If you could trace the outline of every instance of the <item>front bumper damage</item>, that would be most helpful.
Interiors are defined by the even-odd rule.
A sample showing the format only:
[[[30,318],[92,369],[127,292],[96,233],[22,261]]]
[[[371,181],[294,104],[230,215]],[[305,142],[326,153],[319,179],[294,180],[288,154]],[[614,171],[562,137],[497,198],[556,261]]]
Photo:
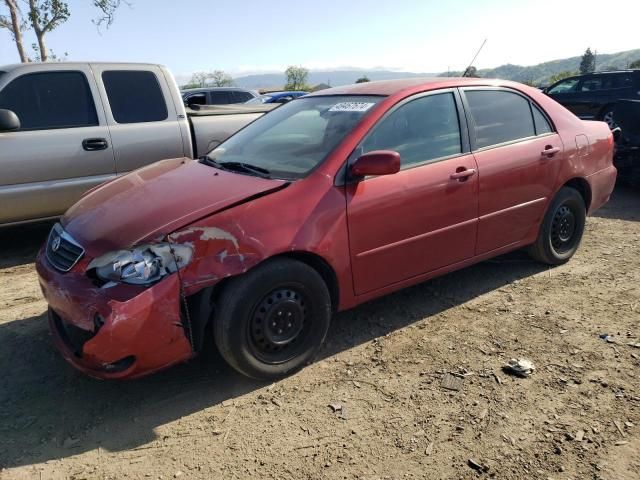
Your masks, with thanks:
[[[38,256],[36,266],[43,294],[49,305],[49,323],[55,344],[69,363],[87,375],[104,379],[134,378],[149,374],[189,359],[194,355],[181,306],[181,290],[179,276],[175,273],[148,287],[120,284],[105,289],[83,273],[91,260],[85,258],[69,272],[62,274],[49,265],[44,250]]]

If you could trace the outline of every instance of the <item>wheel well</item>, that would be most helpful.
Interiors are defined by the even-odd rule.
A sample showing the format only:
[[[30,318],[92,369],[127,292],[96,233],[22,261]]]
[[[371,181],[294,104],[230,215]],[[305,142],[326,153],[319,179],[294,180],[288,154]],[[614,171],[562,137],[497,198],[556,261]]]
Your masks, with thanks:
[[[587,213],[589,210],[592,198],[590,185],[585,179],[581,178],[573,178],[562,186],[572,188],[578,191],[582,197],[584,201]]]
[[[332,309],[334,313],[337,311],[339,303],[339,284],[334,270],[325,259],[313,253],[301,251],[293,251],[269,258],[292,258],[308,265],[319,273],[327,286],[331,297]]]

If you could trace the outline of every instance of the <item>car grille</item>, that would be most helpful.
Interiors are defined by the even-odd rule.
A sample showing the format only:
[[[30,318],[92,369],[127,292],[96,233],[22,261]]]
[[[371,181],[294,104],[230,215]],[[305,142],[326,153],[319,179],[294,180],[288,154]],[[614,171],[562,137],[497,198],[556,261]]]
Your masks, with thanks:
[[[56,224],[51,231],[47,242],[46,251],[47,258],[53,267],[63,272],[67,272],[81,259],[84,254],[84,249],[68,234],[64,230],[60,224]]]

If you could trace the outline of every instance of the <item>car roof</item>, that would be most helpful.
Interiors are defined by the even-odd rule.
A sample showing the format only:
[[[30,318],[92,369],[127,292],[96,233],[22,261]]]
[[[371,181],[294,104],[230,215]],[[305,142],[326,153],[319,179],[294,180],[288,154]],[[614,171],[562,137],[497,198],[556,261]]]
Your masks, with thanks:
[[[423,78],[415,78],[369,82],[336,87],[318,91],[308,94],[305,98],[311,96],[342,95],[375,95],[388,96],[399,93],[406,90],[414,90],[418,89],[429,90],[444,88],[471,86],[511,86],[520,85],[514,82],[496,79],[457,77],[425,77]]]
[[[84,66],[89,65],[96,65],[105,66],[112,65],[116,66],[120,65],[127,66],[154,67],[165,67],[161,64],[132,62],[120,62],[98,61],[100,62],[90,61],[83,62],[81,61],[65,61],[63,62],[49,62],[43,63],[49,67],[54,67],[76,66],[80,65]],[[9,72],[21,68],[37,65],[40,62],[30,62],[28,63],[21,63],[4,65],[0,65],[0,71]]]
[[[184,89],[180,91],[183,93],[192,93],[214,91],[236,91],[249,92],[253,93],[253,91],[251,90],[238,87],[197,87],[199,88],[194,88]]]

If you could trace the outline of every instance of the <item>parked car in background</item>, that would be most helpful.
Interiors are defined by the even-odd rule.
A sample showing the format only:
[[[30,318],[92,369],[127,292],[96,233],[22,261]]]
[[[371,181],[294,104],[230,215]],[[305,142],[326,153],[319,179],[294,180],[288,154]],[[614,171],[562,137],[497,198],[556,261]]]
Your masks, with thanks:
[[[614,105],[618,100],[627,99],[640,99],[640,70],[622,70],[620,71],[600,72],[570,77],[559,81],[545,89],[545,93],[582,119],[588,119],[604,121],[612,128],[616,126],[613,115]]]
[[[57,217],[80,198],[83,193],[101,183],[151,163],[168,158],[185,157],[198,158],[213,149],[233,133],[269,110],[267,106],[245,107],[220,112],[213,109],[187,113],[172,75],[164,66],[149,64],[101,63],[61,63],[55,62],[0,66],[0,226]]]
[[[309,92],[299,91],[283,91],[281,92],[272,92],[265,94],[261,95],[246,102],[247,104],[274,103],[278,103],[283,104],[300,97],[305,95]]]
[[[231,87],[206,87],[202,88],[186,89],[181,91],[181,93],[185,106],[202,105],[219,105],[238,104],[245,103],[252,99],[260,96],[257,91]]]
[[[640,188],[640,100],[621,100],[616,105],[614,111],[614,116],[619,129],[616,133],[616,148],[614,162],[619,172],[619,178],[634,187]]]
[[[283,105],[238,132],[198,162],[167,159],[88,192],[54,227],[36,262],[40,281],[48,306],[53,339],[67,361],[87,374],[104,378],[138,377],[191,358],[214,340],[224,359],[239,372],[252,377],[274,379],[310,363],[326,337],[333,312],[344,310],[388,293],[525,246],[535,259],[554,266],[568,261],[579,247],[587,215],[607,202],[615,184],[616,170],[612,164],[613,134],[603,122],[582,121],[536,89],[512,82],[481,79],[440,78],[373,82],[325,90]]]

